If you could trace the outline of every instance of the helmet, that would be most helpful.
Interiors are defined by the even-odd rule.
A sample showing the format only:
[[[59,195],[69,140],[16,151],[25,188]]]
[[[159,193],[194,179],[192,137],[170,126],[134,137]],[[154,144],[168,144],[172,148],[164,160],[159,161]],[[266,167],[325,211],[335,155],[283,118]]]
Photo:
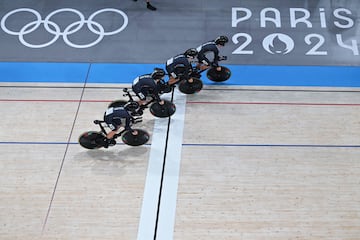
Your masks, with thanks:
[[[218,45],[220,45],[224,46],[226,42],[227,44],[228,40],[229,42],[228,37],[224,36],[220,36],[215,39],[215,43]]]
[[[174,73],[178,76],[183,76],[185,74],[186,68],[183,64],[178,64],[174,66]]]
[[[198,51],[194,48],[189,48],[191,49],[186,50],[184,54],[186,57],[196,57],[198,53]]]
[[[165,71],[163,69],[159,68],[154,68],[154,70],[151,75],[152,78],[155,79],[162,79],[165,75]]]
[[[134,101],[131,101],[129,102],[124,105],[124,109],[131,113],[136,112],[136,111],[139,107],[139,103]]]

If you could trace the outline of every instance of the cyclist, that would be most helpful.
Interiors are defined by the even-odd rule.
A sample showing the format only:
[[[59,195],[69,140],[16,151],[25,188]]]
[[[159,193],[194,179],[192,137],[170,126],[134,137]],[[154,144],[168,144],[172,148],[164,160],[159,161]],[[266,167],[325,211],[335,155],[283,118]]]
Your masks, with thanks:
[[[195,48],[191,48],[187,50],[184,52],[186,53],[180,54],[169,59],[166,63],[166,69],[169,76],[169,79],[168,84],[171,85],[175,84],[181,80],[185,79],[186,80],[190,83],[194,81],[193,80],[190,75],[191,75],[192,69],[192,63],[195,59],[198,53],[198,52]]]
[[[224,46],[229,41],[227,36],[220,36],[215,39],[215,40],[207,42],[201,45],[197,48],[198,53],[197,58],[198,60],[197,69],[202,70],[204,70],[210,67],[216,67],[218,71],[222,71],[220,66],[219,68],[218,61],[222,60],[226,60],[228,58],[225,56],[219,56],[219,49]]]
[[[165,76],[165,72],[163,69],[159,68],[155,68],[153,72],[151,74],[147,74],[139,76],[140,77],[135,78],[132,84],[132,89],[138,98],[140,99],[139,104],[142,105],[146,105],[152,99],[148,100],[147,98],[150,97],[154,98],[160,104],[164,104],[164,103],[160,98],[159,94],[163,93],[166,89],[166,85],[164,81]]]
[[[120,127],[124,127],[126,131],[127,130],[131,131],[133,135],[137,135],[138,133],[137,131],[132,129],[131,125],[134,120],[133,116],[132,118],[132,113],[136,112],[138,106],[139,105],[133,102],[130,102],[120,107],[112,107],[108,108],[104,114],[104,120],[107,125],[110,129],[111,131],[107,133],[107,135],[105,139],[104,140],[103,146],[108,149],[108,146],[113,146],[117,143],[116,142],[114,138],[120,128]]]

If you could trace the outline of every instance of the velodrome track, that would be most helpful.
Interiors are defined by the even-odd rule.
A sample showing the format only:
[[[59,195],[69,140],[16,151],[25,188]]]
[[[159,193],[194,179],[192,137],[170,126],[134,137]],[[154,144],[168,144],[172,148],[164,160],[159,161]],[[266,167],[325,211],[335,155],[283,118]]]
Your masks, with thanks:
[[[357,239],[360,234],[359,202],[360,162],[360,97],[359,64],[355,57],[345,56],[347,64],[341,66],[335,63],[319,66],[310,60],[302,62],[304,57],[272,62],[268,65],[257,64],[262,58],[242,64],[233,56],[226,65],[232,70],[232,78],[223,84],[210,82],[204,75],[204,89],[196,95],[183,95],[176,90],[173,97],[178,111],[169,119],[156,119],[147,111],[139,127],[149,131],[151,138],[147,145],[132,148],[121,143],[109,149],[89,151],[78,146],[77,139],[81,132],[98,129],[91,121],[101,118],[107,106],[113,100],[122,98],[122,88],[129,87],[133,78],[163,64],[163,57],[158,55],[155,60],[134,55],[135,62],[90,61],[89,55],[95,51],[108,53],[115,46],[107,41],[108,51],[100,45],[82,52],[78,57],[88,61],[70,62],[67,54],[72,51],[75,59],[77,51],[61,46],[60,40],[48,49],[31,50],[24,47],[22,54],[18,42],[2,32],[0,38],[6,40],[5,45],[16,47],[16,51],[8,56],[8,48],[2,52],[0,91],[1,118],[0,123],[0,175],[1,239],[251,239]],[[138,16],[140,22],[155,17],[133,5],[128,15]],[[327,1],[298,1],[295,6],[306,4],[324,6]],[[52,2],[44,8],[44,15],[59,7],[59,3]],[[199,1],[194,6],[210,8],[217,3]],[[181,14],[191,6],[189,0],[177,8]],[[5,6],[7,10],[24,6],[14,2]],[[179,50],[197,40],[201,33],[189,42],[179,44]],[[59,52],[58,61],[48,61],[54,52]],[[114,6],[112,1],[105,2],[99,8]],[[78,8],[90,9],[93,2],[85,6],[79,2]],[[258,1],[246,6],[264,7]],[[33,51],[35,61],[28,61]],[[330,57],[324,62],[333,62]],[[126,6],[136,3],[129,1]],[[160,9],[158,13],[167,14]],[[161,3],[153,1],[159,7]]]
[[[359,162],[359,118],[360,96],[358,87],[320,86],[246,86],[227,84],[207,84],[200,93],[189,97],[175,91],[177,112],[171,119],[156,119],[147,112],[141,126],[151,134],[151,141],[143,147],[130,147],[120,144],[110,149],[90,151],[82,148],[77,144],[77,138],[82,132],[97,129],[91,122],[101,117],[104,110],[111,101],[121,98],[121,88],[130,87],[129,83],[92,83],[45,82],[2,82],[0,103],[3,113],[1,123],[2,175],[2,235],[4,239],[98,239],[218,239],[220,235],[225,239],[249,238],[262,239],[290,238],[294,236],[307,239],[316,239],[311,236],[352,239],[359,234],[358,203]],[[356,79],[340,79],[347,84],[356,83]],[[277,83],[275,76],[270,82]]]

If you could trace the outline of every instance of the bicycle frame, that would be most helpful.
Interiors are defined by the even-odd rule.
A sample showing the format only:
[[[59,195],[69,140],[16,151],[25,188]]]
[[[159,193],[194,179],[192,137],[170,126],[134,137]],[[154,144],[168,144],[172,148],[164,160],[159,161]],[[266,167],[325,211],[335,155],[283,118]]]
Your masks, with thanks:
[[[125,88],[124,87],[123,92],[126,92],[122,95],[129,98],[128,102],[136,102],[133,97],[133,96],[127,88]],[[151,100],[145,104],[143,105],[141,105],[139,106],[140,110],[143,110],[149,106],[147,105],[151,105],[150,104],[155,102],[156,101],[154,97],[152,96],[151,95]]]
[[[94,124],[100,125],[99,126],[100,128],[102,133],[106,136],[108,134],[103,125],[105,122],[106,121],[98,120],[94,120]],[[114,139],[115,139],[123,134],[126,130],[127,129],[123,129],[122,131],[114,135]]]

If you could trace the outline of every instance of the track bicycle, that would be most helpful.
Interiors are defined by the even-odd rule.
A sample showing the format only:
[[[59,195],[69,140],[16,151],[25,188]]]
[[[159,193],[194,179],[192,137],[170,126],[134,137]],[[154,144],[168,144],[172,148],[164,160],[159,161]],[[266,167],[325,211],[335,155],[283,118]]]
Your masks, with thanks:
[[[186,80],[181,80],[179,83],[179,90],[182,92],[186,94],[192,94],[198,92],[202,89],[203,85],[203,83],[201,79],[202,75],[200,74],[206,71],[206,75],[209,80],[216,82],[223,82],[227,80],[231,77],[231,70],[228,68],[224,66],[218,66],[222,69],[217,71],[217,67],[215,67],[205,68],[201,70],[196,67],[197,66],[192,66],[192,71],[190,75],[194,82],[190,82]],[[226,57],[222,57],[218,60],[220,61],[225,60],[228,58]]]
[[[94,120],[94,124],[99,125],[101,131],[88,131],[81,134],[78,140],[79,144],[83,147],[87,149],[98,149],[104,147],[105,140],[107,133],[105,124],[105,121],[99,120]],[[128,145],[133,146],[139,146],[147,143],[150,138],[149,133],[141,129],[133,129],[133,131],[137,131],[137,135],[133,135],[132,131],[125,129],[114,135],[114,140],[121,136],[122,142]],[[138,117],[133,119],[132,123],[134,124],[142,122],[142,117]],[[113,144],[108,146],[114,146]]]
[[[151,97],[151,100],[146,103],[147,104],[141,105],[133,99],[133,96],[129,90],[130,89],[124,88],[123,91],[124,92],[123,96],[127,97],[129,99],[127,101],[123,100],[118,100],[114,101],[109,104],[109,107],[119,107],[123,106],[128,103],[134,104],[134,109],[137,109],[135,114],[133,115],[138,116],[142,116],[145,109],[149,107],[151,114],[157,117],[162,118],[168,117],[174,114],[176,110],[176,108],[175,104],[170,101],[166,100],[163,100],[165,104],[161,104],[153,97]]]

